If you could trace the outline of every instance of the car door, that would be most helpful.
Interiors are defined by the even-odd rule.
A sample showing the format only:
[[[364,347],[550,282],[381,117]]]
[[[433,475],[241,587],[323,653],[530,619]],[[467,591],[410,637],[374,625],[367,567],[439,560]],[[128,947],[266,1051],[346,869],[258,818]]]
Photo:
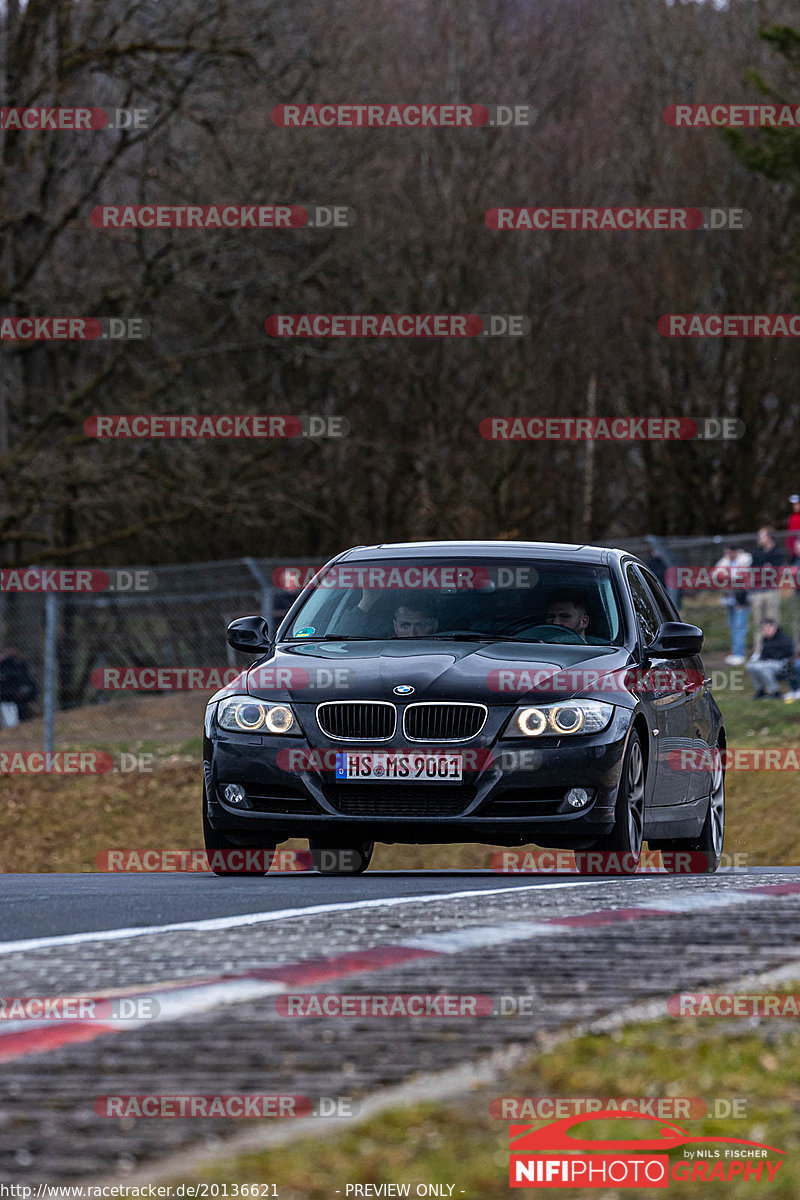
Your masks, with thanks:
[[[679,661],[676,665],[680,665],[684,689],[690,698],[691,720],[691,734],[695,753],[693,760],[695,764],[712,762],[708,754],[714,730],[714,725],[708,690],[711,680],[705,674],[703,664],[699,654]],[[663,620],[681,620],[673,604],[658,581],[648,570],[643,568],[641,572],[653,596]],[[696,766],[689,774],[687,799],[696,799],[708,794],[710,786],[710,772],[706,767]]]
[[[651,794],[651,805],[657,807],[682,804],[690,793],[691,759],[686,770],[676,752],[693,748],[693,733],[691,695],[684,690],[683,660],[648,657],[645,685],[639,693],[657,744],[656,763],[655,785]],[[642,650],[653,641],[663,620],[656,601],[639,568],[630,562],[626,568],[626,576],[636,615],[639,639]],[[644,664],[645,656],[643,651],[639,660]]]

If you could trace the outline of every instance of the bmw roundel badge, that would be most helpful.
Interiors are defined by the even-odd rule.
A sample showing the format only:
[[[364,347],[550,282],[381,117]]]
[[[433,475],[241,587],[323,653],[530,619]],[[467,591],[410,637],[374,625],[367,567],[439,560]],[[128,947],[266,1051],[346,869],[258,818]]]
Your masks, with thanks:
[[[393,694],[404,696],[414,693],[414,686],[402,684],[404,685],[398,685],[393,688]]]

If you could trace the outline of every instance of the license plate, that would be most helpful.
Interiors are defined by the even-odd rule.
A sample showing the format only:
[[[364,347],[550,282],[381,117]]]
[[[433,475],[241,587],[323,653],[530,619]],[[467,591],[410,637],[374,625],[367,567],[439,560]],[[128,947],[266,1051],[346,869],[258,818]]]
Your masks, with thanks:
[[[335,777],[337,781],[357,782],[376,781],[384,782],[457,783],[462,782],[462,755],[458,753],[416,753],[412,751],[373,751],[367,752],[341,752],[336,755]]]

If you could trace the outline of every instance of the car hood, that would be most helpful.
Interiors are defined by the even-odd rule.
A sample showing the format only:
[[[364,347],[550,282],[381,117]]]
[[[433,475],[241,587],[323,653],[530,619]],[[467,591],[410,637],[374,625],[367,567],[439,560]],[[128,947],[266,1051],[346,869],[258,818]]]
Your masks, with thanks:
[[[391,699],[396,685],[411,687],[413,691],[396,697],[401,701],[463,699],[504,706],[531,695],[546,699],[593,694],[595,690],[585,679],[624,671],[631,663],[630,651],[625,648],[568,644],[442,642],[411,639],[404,641],[379,641],[336,642],[282,645],[246,671],[247,693],[258,698],[317,703],[327,699]],[[611,693],[630,697],[625,689],[601,685],[598,693],[612,699]],[[218,693],[216,697],[245,689],[238,685]]]

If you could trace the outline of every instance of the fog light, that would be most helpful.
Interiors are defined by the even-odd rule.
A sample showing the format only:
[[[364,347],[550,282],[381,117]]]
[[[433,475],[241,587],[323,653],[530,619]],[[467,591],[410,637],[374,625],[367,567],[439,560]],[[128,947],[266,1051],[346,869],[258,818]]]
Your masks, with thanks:
[[[589,792],[583,788],[573,788],[568,791],[565,798],[567,803],[574,808],[580,808],[585,806],[588,802],[590,798]]]
[[[243,805],[246,801],[246,795],[245,790],[240,784],[229,784],[224,787],[223,791],[223,795],[226,802],[232,805]]]

